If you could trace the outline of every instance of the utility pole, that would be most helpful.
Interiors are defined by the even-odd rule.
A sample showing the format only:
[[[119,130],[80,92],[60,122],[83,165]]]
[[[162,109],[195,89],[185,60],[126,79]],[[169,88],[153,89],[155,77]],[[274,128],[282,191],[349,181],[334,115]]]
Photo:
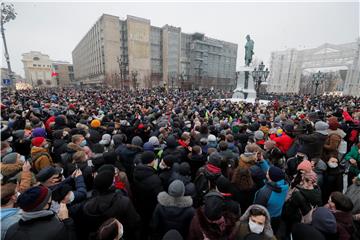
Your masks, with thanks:
[[[17,14],[14,9],[13,4],[9,4],[1,3],[1,33],[2,35],[5,52],[5,56],[8,68],[8,75],[10,79],[11,83],[11,88],[14,90],[16,90],[16,88],[14,76],[11,68],[10,59],[8,51],[6,42],[5,33],[4,24],[10,21],[15,19]]]

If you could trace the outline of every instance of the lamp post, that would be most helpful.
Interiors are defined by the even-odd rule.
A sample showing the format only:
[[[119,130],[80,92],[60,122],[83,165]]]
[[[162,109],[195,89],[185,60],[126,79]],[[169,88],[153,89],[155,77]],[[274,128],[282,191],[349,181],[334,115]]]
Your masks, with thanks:
[[[325,78],[325,73],[323,73],[319,71],[318,72],[313,74],[312,76],[314,81],[313,80],[313,84],[315,84],[315,95],[317,95],[317,91],[320,84],[322,84]]]
[[[12,4],[1,3],[1,21],[0,19],[1,25],[1,33],[2,35],[5,52],[5,56],[8,68],[8,75],[10,79],[12,88],[16,90],[16,84],[15,86],[14,76],[11,67],[9,55],[6,42],[5,33],[4,24],[10,21],[15,19],[17,14]]]
[[[254,80],[255,86],[255,90],[258,96],[260,88],[262,82],[265,82],[267,78],[268,77],[270,72],[269,71],[267,67],[265,70],[265,66],[262,61],[257,68],[255,67],[252,73],[252,76]]]
[[[137,79],[138,71],[134,70],[136,71],[132,71],[131,73],[132,77],[133,85],[134,90],[137,90],[137,84],[138,86],[137,81]]]

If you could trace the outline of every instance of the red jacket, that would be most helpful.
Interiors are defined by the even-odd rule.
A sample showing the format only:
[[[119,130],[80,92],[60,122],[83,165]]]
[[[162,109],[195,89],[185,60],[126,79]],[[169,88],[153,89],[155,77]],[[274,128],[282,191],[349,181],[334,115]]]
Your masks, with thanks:
[[[283,132],[282,135],[283,136],[277,137],[276,134],[271,134],[269,138],[275,142],[276,142],[276,146],[284,153],[286,153],[291,146],[294,140],[289,136],[284,133],[286,132]]]

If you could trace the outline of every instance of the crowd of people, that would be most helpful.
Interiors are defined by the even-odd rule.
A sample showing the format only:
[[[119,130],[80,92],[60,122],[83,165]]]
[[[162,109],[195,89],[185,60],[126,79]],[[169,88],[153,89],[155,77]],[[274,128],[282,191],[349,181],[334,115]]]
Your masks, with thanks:
[[[224,240],[261,239],[303,240],[307,239],[348,240],[360,239],[360,98],[332,96],[272,96],[272,101],[266,104],[227,101],[232,92],[209,90],[183,91],[167,91],[161,88],[132,91],[100,88],[96,89],[59,89],[26,90],[14,92],[1,91],[1,239],[10,240],[35,239],[39,240],[72,239],[95,239],[99,240],[128,239],[140,240],[183,239]]]

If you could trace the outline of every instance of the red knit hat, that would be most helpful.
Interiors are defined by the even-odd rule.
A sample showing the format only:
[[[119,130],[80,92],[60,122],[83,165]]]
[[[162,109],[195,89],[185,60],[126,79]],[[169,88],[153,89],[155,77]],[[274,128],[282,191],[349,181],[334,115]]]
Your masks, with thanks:
[[[31,142],[33,146],[40,147],[40,146],[46,139],[43,137],[37,137],[33,138]]]

